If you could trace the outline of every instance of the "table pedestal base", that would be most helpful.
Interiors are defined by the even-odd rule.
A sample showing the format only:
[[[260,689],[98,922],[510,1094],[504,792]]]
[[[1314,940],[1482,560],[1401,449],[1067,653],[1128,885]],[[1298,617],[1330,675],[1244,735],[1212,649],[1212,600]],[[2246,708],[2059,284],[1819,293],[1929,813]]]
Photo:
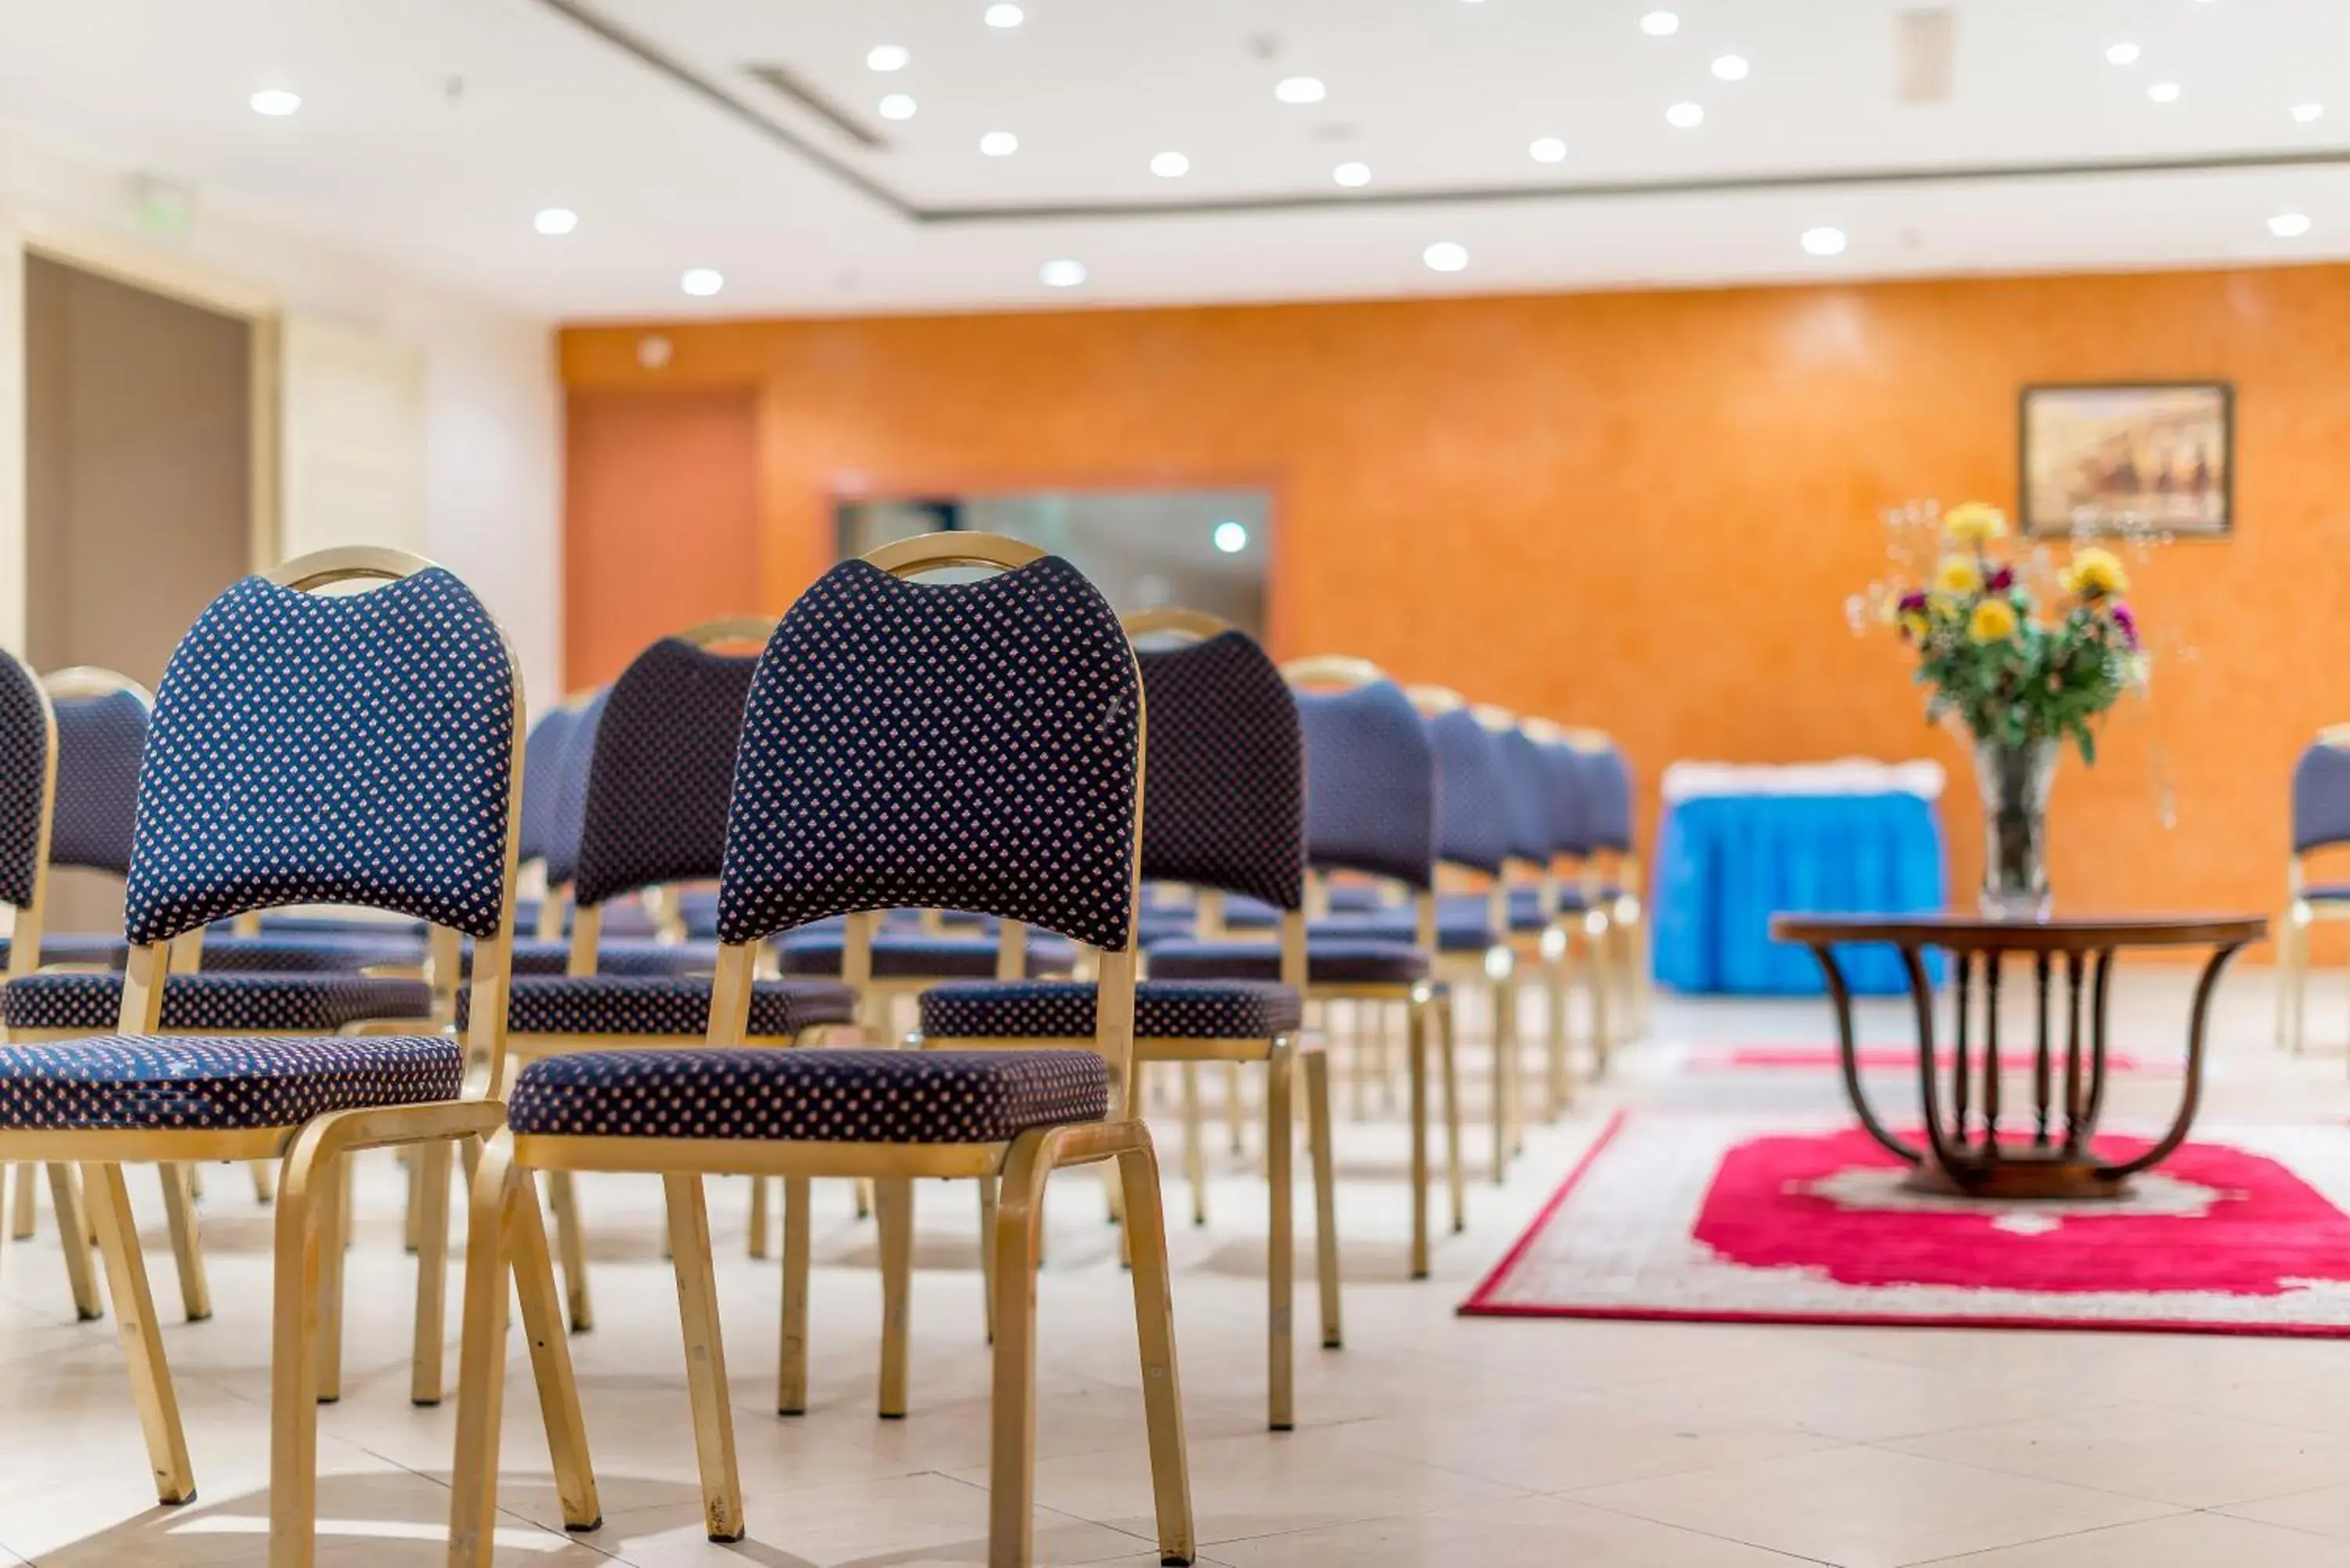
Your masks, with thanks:
[[[1994,1200],[2113,1200],[2127,1196],[2131,1185],[2126,1178],[2100,1173],[2099,1162],[2085,1156],[2054,1150],[2022,1149],[2003,1152],[1998,1160],[1973,1160],[1956,1169],[1947,1168],[1930,1155],[1910,1171],[1903,1185],[1918,1191]]]

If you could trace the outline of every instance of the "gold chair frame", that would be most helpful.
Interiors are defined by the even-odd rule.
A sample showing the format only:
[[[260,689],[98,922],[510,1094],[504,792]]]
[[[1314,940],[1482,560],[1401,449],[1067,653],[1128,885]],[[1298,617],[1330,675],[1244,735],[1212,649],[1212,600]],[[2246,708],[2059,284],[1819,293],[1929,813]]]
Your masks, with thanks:
[[[2287,898],[2278,924],[2278,992],[2276,1009],[2276,1038],[2296,1056],[2304,1047],[2306,995],[2312,927],[2316,924],[2350,921],[2350,898],[2308,896],[2307,861],[2318,850],[2293,853],[2287,863]],[[2334,724],[2320,730],[2314,743],[2334,750],[2350,749],[2350,724]]]
[[[663,1176],[707,1535],[715,1542],[740,1541],[744,1526],[702,1179],[707,1174],[784,1178],[785,1287],[778,1407],[805,1408],[808,1339],[806,1279],[809,1184],[815,1177],[873,1179],[885,1221],[884,1253],[910,1248],[910,1181],[922,1177],[996,1179],[1001,1191],[989,1240],[993,1338],[989,1553],[991,1568],[1024,1568],[1034,1561],[1036,1241],[1045,1182],[1056,1168],[1115,1159],[1124,1195],[1161,1560],[1188,1563],[1196,1551],[1173,1334],[1171,1294],[1155,1147],[1137,1109],[1132,1024],[1139,931],[1130,930],[1127,948],[1101,954],[1095,1043],[1124,1095],[1112,1117],[1032,1130],[1006,1142],[957,1145],[499,1134],[486,1149],[473,1188],[450,1553],[451,1568],[487,1568],[491,1563],[506,1355],[509,1267],[520,1297],[564,1520],[574,1532],[597,1528],[600,1511],[567,1345],[559,1330],[543,1219],[527,1172],[552,1169],[652,1173]],[[900,577],[953,566],[1017,569],[1045,552],[997,535],[960,532],[894,542],[863,559]],[[757,943],[721,944],[707,1046],[743,1048]],[[884,1299],[882,1345],[884,1403],[905,1388],[909,1303]],[[1146,713],[1139,711],[1128,910],[1139,886]],[[843,970],[868,972],[873,913],[851,915]]]
[[[1575,954],[1574,936],[1561,909],[1555,856],[1542,863],[1512,856],[1503,867],[1503,928],[1519,966],[1538,966],[1545,999],[1544,1071],[1544,1119],[1555,1122],[1572,1107],[1574,1096],[1570,1033]],[[1556,729],[1537,720],[1524,720],[1494,704],[1478,704],[1471,711],[1487,731],[1499,736],[1517,732],[1538,742]],[[1542,919],[1538,930],[1517,930],[1506,900],[1513,886],[1533,886]],[[1522,1081],[1519,1106],[1524,1105]]]

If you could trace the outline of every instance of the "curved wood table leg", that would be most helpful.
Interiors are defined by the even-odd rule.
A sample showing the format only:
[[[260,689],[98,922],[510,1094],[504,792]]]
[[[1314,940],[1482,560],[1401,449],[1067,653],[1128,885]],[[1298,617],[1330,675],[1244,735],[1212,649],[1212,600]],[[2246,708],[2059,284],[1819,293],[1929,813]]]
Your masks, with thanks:
[[[2097,1168],[2095,1175],[2102,1180],[2118,1182],[2157,1165],[2175,1152],[2185,1140],[2199,1107],[2210,1002],[2221,971],[2239,950],[2239,944],[2219,948],[2203,968],[2191,1004],[2185,1078],[2180,1106],[2165,1137],[2133,1160]],[[2094,1040],[2098,1087],[2102,1088],[2105,1046],[2104,967],[2101,962]]]
[[[1822,970],[1832,1000],[1837,1028],[1841,1067],[1847,1096],[1866,1131],[1884,1148],[1907,1163],[1916,1167],[1925,1158],[1922,1152],[1904,1143],[1887,1128],[1872,1108],[1862,1083],[1857,1059],[1856,1029],[1852,1014],[1853,997],[1830,945],[1815,944],[1809,948]],[[1930,1031],[1930,1009],[1923,1015]]]

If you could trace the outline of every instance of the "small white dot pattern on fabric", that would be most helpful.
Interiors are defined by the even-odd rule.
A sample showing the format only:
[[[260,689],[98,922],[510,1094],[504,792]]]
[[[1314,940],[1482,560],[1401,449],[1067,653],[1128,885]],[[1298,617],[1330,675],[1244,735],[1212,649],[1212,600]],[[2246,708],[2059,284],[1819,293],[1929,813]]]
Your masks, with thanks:
[[[993,977],[1000,946],[993,936],[966,937],[885,930],[876,933],[871,945],[872,973],[880,978],[899,979]],[[838,975],[842,971],[846,938],[841,932],[818,930],[789,933],[776,943],[780,971],[785,974]],[[1031,933],[1027,940],[1024,966],[1030,976],[1066,974],[1074,969],[1078,952],[1073,944],[1048,935]]]
[[[920,997],[921,1032],[927,1036],[941,1039],[997,1037],[1092,1039],[1096,1032],[1097,990],[1091,982],[956,982],[931,989]],[[1279,984],[1231,981],[1147,981],[1137,985],[1135,1033],[1138,1038],[1260,1040],[1294,1033],[1302,1027],[1302,1003],[1296,992]]]
[[[464,1068],[460,1044],[446,1036],[297,1039],[176,1039],[166,1036],[102,1037],[56,1045],[15,1047],[0,1054],[0,1127],[25,1129],[119,1128],[220,1129],[294,1127],[327,1112],[355,1107],[444,1101],[457,1096]]]
[[[1357,937],[1325,939],[1316,935],[1308,940],[1308,983],[1409,983],[1426,978],[1431,971],[1429,957],[1407,943]],[[1186,939],[1163,941],[1149,949],[1149,964],[1152,980],[1197,979],[1273,981],[1279,979],[1280,950],[1273,943]]]
[[[173,653],[161,688],[146,753],[127,901],[127,934],[133,942],[159,941],[244,910],[291,903],[352,903],[409,914],[486,939],[498,929],[512,748],[516,743],[515,683],[497,628],[479,601],[453,575],[436,567],[347,597],[304,594],[249,576],[213,601]]]
[[[168,977],[161,1024],[165,1031],[325,1033],[364,1020],[427,1017],[432,1008],[432,990],[423,981],[337,972],[270,974],[200,972]],[[0,1013],[10,1030],[69,1029],[112,1030],[119,1022],[125,977],[119,973],[46,972],[18,978],[0,991]]]
[[[612,685],[595,733],[575,877],[575,898],[587,906],[647,887],[719,877],[723,857],[730,798],[747,695],[758,660],[752,657],[720,655],[677,639],[662,639],[641,652]]]
[[[119,691],[99,696],[59,699],[54,704],[59,753],[50,852],[51,865],[102,870],[124,877],[129,871],[142,754],[150,725],[146,705],[133,691]]]
[[[524,975],[511,981],[507,1025],[513,1033],[659,1035],[698,1038],[708,1033],[712,979],[600,975],[584,977]],[[752,1036],[789,1038],[809,1027],[854,1022],[856,995],[847,985],[824,981],[785,980],[754,982],[746,1032]],[[469,994],[460,994],[457,1022],[463,1028],[469,1017]]]
[[[30,672],[11,655],[0,650],[0,901],[22,909],[30,903],[36,883],[40,850],[39,836],[47,789],[47,730],[39,687]]]
[[[743,943],[835,913],[896,907],[962,909],[1019,919],[1107,950],[1124,950],[1129,935],[1141,700],[1132,654],[1111,607],[1069,563],[1051,556],[981,582],[948,586],[903,582],[863,561],[846,561],[819,578],[784,618],[762,658],[748,705],[733,789],[718,925],[722,940]]]
[[[576,712],[564,748],[556,759],[556,770],[551,776],[553,792],[542,855],[546,882],[552,888],[567,887],[575,877],[596,735],[608,696],[608,688],[599,691]]]
[[[526,740],[523,798],[518,836],[518,858],[525,863],[546,860],[554,836],[561,782],[568,764],[571,745],[581,717],[575,709],[558,707],[545,713],[530,727]]]
[[[1031,1128],[1099,1120],[1107,1112],[1107,1063],[1093,1051],[1079,1048],[1029,1051],[889,1051],[805,1048],[790,1050],[653,1050],[571,1053],[534,1063],[523,1070],[508,1103],[508,1123],[517,1134],[891,1143],[990,1143],[1008,1140]]]
[[[1138,651],[1148,711],[1143,877],[1210,888],[1293,910],[1302,905],[1305,867],[1305,759],[1296,704],[1275,666],[1255,642],[1234,629],[1182,648]]]
[[[1436,849],[1437,779],[1433,750],[1425,726],[1401,689],[1381,680],[1342,692],[1300,692],[1296,698],[1307,757],[1308,860],[1316,869],[1357,871],[1399,880],[1416,889],[1430,887]]]

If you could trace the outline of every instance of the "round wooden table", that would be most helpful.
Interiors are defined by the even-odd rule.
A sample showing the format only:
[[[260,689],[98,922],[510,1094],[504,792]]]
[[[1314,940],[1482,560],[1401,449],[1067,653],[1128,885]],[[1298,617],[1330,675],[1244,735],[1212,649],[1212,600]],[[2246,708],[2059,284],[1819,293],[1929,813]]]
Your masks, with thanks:
[[[2247,916],[2009,919],[1955,914],[1914,916],[1789,915],[1773,917],[1773,937],[1807,947],[1821,965],[1835,1010],[1845,1088],[1866,1129],[1880,1145],[1913,1168],[1912,1184],[1929,1189],[2001,1199],[2117,1198],[2132,1177],[2168,1158],[2186,1138],[2199,1107],[2209,1005],[2220,972],[2240,948],[2266,935],[2265,919]],[[2178,1111],[2164,1136],[2136,1158],[2110,1164],[2098,1158],[2092,1142],[2105,1102],[2109,989],[2116,954],[2126,949],[2209,948],[2189,1016],[2184,1085]],[[1915,1147],[1888,1130],[1867,1102],[1858,1068],[1851,994],[1835,958],[1836,946],[1883,942],[1897,947],[1910,985],[1915,1011],[1926,1146]],[[2000,993],[2003,961],[2012,955],[2029,960],[2036,985],[2037,1035],[2027,1128],[2001,1129]],[[1955,1025],[1948,1097],[1937,1064],[1934,992],[1922,953],[1930,947],[1950,952],[1954,971]],[[1984,1025],[1980,1102],[1972,1100],[1970,1062],[1971,993],[1978,966],[1982,977]],[[2064,1041],[2060,1061],[2052,1032],[2052,976],[2060,962],[2064,974]]]

